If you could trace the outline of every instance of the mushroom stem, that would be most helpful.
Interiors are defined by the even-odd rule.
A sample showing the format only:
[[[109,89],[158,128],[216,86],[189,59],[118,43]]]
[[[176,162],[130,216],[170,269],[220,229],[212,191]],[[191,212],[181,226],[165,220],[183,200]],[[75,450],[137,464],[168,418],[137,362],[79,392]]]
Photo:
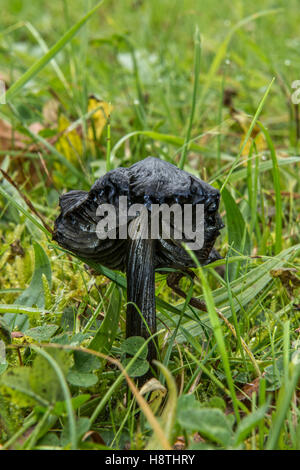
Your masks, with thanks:
[[[142,238],[148,226],[148,218],[143,214],[130,223],[133,223],[132,230],[135,231],[139,226],[139,233],[136,238],[130,240],[128,248],[126,268],[127,280],[127,303],[126,337],[135,336],[141,336],[146,339],[156,332],[155,284],[155,274],[154,261],[155,241],[148,238]],[[153,339],[148,344],[148,360],[151,364],[152,360],[156,358],[156,351],[155,340]],[[141,312],[143,319],[139,312]]]

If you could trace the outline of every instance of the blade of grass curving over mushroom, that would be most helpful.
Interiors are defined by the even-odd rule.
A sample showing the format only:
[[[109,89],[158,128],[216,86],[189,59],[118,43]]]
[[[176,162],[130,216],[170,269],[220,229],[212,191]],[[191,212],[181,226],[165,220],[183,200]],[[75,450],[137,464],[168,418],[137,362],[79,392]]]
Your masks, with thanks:
[[[201,40],[199,31],[198,26],[196,27],[195,38],[194,69],[194,83],[191,109],[188,127],[186,136],[181,156],[178,166],[181,169],[183,169],[185,164],[186,159],[189,146],[190,138],[193,125],[197,99],[197,95],[199,79],[200,71],[201,46]]]
[[[8,90],[6,94],[6,101],[8,102],[31,80],[56,56],[75,35],[79,30],[93,15],[99,8],[103,2],[103,0],[101,0],[96,6],[89,11],[86,15],[67,31],[59,41],[40,59],[31,66]]]

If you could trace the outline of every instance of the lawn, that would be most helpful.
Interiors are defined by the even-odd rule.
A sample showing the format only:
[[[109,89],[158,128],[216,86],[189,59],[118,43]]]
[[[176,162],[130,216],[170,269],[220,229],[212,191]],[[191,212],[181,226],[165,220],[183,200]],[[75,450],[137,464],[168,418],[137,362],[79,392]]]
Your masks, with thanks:
[[[106,0],[98,4],[97,0],[0,1],[0,420],[0,449],[170,450],[179,449],[300,450],[299,380],[300,376],[300,69],[300,6],[297,0],[262,0],[258,3],[239,0]],[[187,301],[169,289],[166,272],[156,272],[155,283],[159,354],[155,373],[143,387],[138,379],[149,370],[147,351],[149,341],[125,339],[126,319],[126,276],[121,272],[85,262],[62,249],[52,238],[53,223],[59,214],[59,196],[72,189],[88,191],[94,182],[112,168],[127,167],[151,155],[175,165],[211,184],[221,192],[220,213],[225,226],[214,245],[224,259],[193,269],[196,277],[185,276],[179,285],[187,295]],[[189,304],[191,296],[206,302],[207,313]]]

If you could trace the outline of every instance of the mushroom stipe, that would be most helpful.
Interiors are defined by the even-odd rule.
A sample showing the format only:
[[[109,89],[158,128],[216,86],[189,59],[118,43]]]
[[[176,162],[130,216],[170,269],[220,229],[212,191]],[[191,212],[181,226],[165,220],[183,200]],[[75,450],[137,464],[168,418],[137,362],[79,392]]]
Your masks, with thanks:
[[[203,236],[203,245],[193,252],[202,266],[221,258],[217,251],[213,248],[215,241],[224,225],[218,212],[220,194],[218,190],[194,176],[169,163],[153,157],[149,157],[127,168],[118,168],[109,172],[96,181],[89,192],[77,190],[68,192],[60,197],[61,212],[55,223],[53,238],[58,244],[86,261],[97,262],[109,268],[126,272],[127,280],[127,304],[126,337],[137,336],[148,337],[156,332],[155,285],[155,269],[173,268],[184,273],[189,268],[197,267],[181,243],[194,242],[191,238],[186,239],[186,232],[182,233],[182,239],[176,239],[171,235],[166,239],[160,231],[157,240],[148,235],[151,231],[147,214],[151,214],[152,204],[172,206],[176,204],[183,208],[187,203],[194,208],[201,203],[204,207]],[[98,222],[104,218],[98,215],[97,209],[104,204],[111,204],[115,209],[117,214],[116,239],[100,239],[97,230]],[[118,212],[120,196],[126,197],[128,209],[135,204],[141,204],[147,209],[128,218],[128,225],[132,233],[140,233],[136,238],[117,237],[121,230],[120,221],[123,215]],[[156,358],[157,345],[153,339],[148,346],[148,359],[150,363]],[[194,217],[191,221],[193,233],[197,235],[197,226]],[[177,286],[178,295],[186,295]],[[149,374],[142,379],[143,382],[148,378]],[[197,307],[201,308],[200,304],[196,302]]]

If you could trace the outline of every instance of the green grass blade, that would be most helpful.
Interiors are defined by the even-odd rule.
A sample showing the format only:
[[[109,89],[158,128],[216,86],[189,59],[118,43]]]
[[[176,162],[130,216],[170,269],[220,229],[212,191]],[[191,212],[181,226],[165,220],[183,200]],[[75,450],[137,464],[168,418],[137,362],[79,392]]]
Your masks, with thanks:
[[[45,314],[49,313],[49,311],[42,309],[35,308],[31,307],[17,305],[11,304],[0,304],[0,314],[3,313],[3,314],[7,313],[26,314],[30,315],[31,314],[36,314],[36,316],[40,315],[41,314]]]
[[[300,157],[298,156],[290,156],[292,157],[281,158],[277,158],[277,162],[279,167],[291,165],[295,163],[298,164],[300,163]],[[247,175],[247,169],[240,169],[242,170],[238,170],[231,174],[229,181],[232,183],[245,179]],[[258,166],[258,171],[259,173],[263,173],[267,171],[272,170],[273,166],[273,164],[272,160],[268,160],[266,161],[260,162]],[[210,179],[210,184],[218,179],[219,178],[215,178],[211,180]]]
[[[240,418],[238,408],[238,403],[234,387],[234,384],[230,368],[229,360],[226,348],[220,321],[217,314],[211,290],[208,284],[206,277],[201,268],[199,272],[203,288],[204,296],[206,303],[210,320],[214,333],[222,360],[223,365],[228,385],[230,391],[234,409],[236,418],[239,424]]]
[[[187,154],[194,118],[195,113],[197,96],[198,86],[200,71],[201,45],[201,40],[199,31],[197,26],[195,34],[195,46],[194,69],[194,85],[193,90],[192,105],[190,115],[189,123],[187,131],[186,137],[178,167],[183,170],[187,155]]]
[[[121,372],[118,377],[107,391],[93,412],[90,419],[91,424],[93,424],[114,392],[115,392],[125,379],[124,375]],[[140,355],[146,346],[158,333],[148,338],[145,341],[136,353],[128,363],[124,369],[128,374],[128,372],[136,360]]]
[[[128,140],[132,137],[140,135],[150,138],[150,139],[165,143],[179,147],[183,147],[185,142],[184,138],[169,134],[165,134],[154,131],[134,131],[127,134],[120,139],[114,146],[111,151],[111,160],[116,159],[116,153],[121,146]],[[190,140],[189,148],[195,151],[202,152],[206,150],[205,147],[197,144]],[[210,157],[217,158],[213,153]],[[229,159],[232,161],[232,158]]]
[[[264,104],[274,82],[275,78],[273,78],[268,87],[259,105],[250,125],[243,142],[241,146],[237,156],[220,190],[221,194],[222,192],[229,180],[231,175],[239,162],[241,156],[251,135],[255,125],[263,108]]]
[[[250,238],[245,221],[239,207],[230,193],[225,187],[222,196],[226,211],[226,227],[228,235],[228,243],[232,247],[234,251],[242,254],[249,255],[251,251],[251,247]],[[237,277],[239,271],[240,263],[238,262],[230,265],[229,271],[230,279],[231,281]]]
[[[234,384],[230,368],[230,365],[220,321],[217,313],[213,297],[212,292],[207,281],[206,275],[204,273],[195,255],[191,250],[187,250],[195,263],[199,269],[199,274],[201,281],[203,289],[204,297],[206,303],[208,314],[218,347],[222,361],[228,385],[230,392],[237,423],[241,422],[238,409],[238,402],[234,387]]]
[[[75,35],[84,24],[90,19],[92,15],[96,12],[103,2],[103,0],[101,0],[98,4],[87,13],[84,17],[68,30],[58,42],[40,59],[27,70],[8,90],[6,94],[6,102],[10,101],[24,86],[27,83],[37,75],[63,48]]]
[[[266,290],[268,285],[274,280],[269,272],[273,269],[285,266],[291,259],[299,254],[300,248],[300,243],[281,252],[277,257],[266,258],[264,262],[256,267],[251,269],[247,273],[230,283],[233,300],[233,304],[236,312],[240,310]],[[214,302],[218,309],[222,309],[222,313],[227,317],[231,311],[228,302],[228,290],[226,285],[213,291]],[[202,330],[197,322],[190,320],[183,324],[185,328],[194,336],[201,335]],[[179,334],[176,338],[177,342],[181,342],[185,339],[183,335]],[[208,320],[207,314],[202,314],[201,319],[205,324]],[[177,305],[177,315],[179,314],[181,305]],[[203,295],[199,298],[204,301]]]
[[[77,450],[77,437],[76,424],[75,417],[72,404],[70,391],[63,373],[57,362],[53,358],[52,356],[42,349],[32,344],[30,347],[47,360],[54,370],[57,376],[61,386],[64,396],[66,403],[66,407],[68,416],[70,433],[72,450]]]
[[[46,43],[37,30],[31,23],[26,21],[24,25],[29,31],[36,40],[46,55],[49,51],[49,49]],[[66,91],[71,98],[72,98],[72,92],[71,88],[66,79],[61,69],[55,59],[52,59],[50,62],[55,72],[62,83]]]
[[[290,377],[288,382],[284,382],[280,390],[279,395],[277,400],[277,404],[275,414],[273,418],[268,440],[266,446],[266,450],[273,450],[277,448],[278,441],[280,437],[282,427],[283,427],[286,416],[288,412],[291,401],[299,380],[300,374],[300,370],[299,357],[295,359],[295,363],[290,364]]]
[[[113,285],[114,288],[111,294],[110,301],[106,314],[99,328],[94,337],[90,343],[88,348],[104,354],[109,355],[117,332],[119,319],[121,310],[121,302],[122,298],[121,291],[118,287]]]
[[[41,224],[35,218],[30,212],[19,204],[15,199],[15,198],[8,193],[0,186],[0,195],[1,195],[6,199],[17,209],[25,215],[32,223],[49,237],[50,236],[51,236],[50,232]]]
[[[269,147],[272,160],[273,168],[272,168],[274,188],[275,192],[275,207],[276,211],[275,216],[275,254],[279,254],[282,249],[282,202],[281,198],[280,177],[279,168],[275,148],[269,133],[267,129],[263,125],[261,122],[257,121],[257,123],[263,133]]]

